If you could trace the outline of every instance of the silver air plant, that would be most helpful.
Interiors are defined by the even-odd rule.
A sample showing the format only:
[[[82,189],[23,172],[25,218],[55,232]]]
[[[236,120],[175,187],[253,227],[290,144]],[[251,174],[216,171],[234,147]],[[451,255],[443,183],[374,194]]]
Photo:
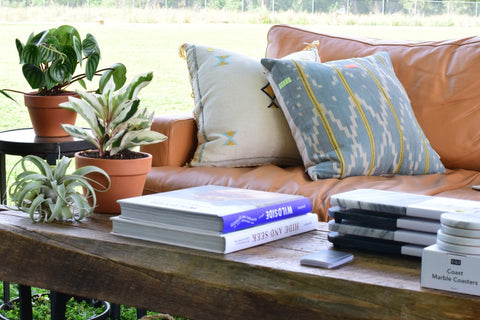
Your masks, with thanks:
[[[14,173],[16,168],[21,167],[21,172],[17,175],[14,183],[9,186],[8,194],[13,204],[8,206],[11,209],[28,213],[31,219],[35,222],[51,222],[55,220],[72,220],[79,221],[92,212],[96,204],[95,190],[90,183],[90,179],[86,175],[92,173],[96,173],[106,176],[109,185],[110,179],[104,170],[94,166],[88,166],[77,169],[71,173],[67,173],[68,168],[72,159],[66,157],[62,157],[55,166],[48,165],[45,160],[37,156],[29,155],[20,159],[13,167],[9,175],[10,176]],[[102,186],[108,190],[109,186]]]

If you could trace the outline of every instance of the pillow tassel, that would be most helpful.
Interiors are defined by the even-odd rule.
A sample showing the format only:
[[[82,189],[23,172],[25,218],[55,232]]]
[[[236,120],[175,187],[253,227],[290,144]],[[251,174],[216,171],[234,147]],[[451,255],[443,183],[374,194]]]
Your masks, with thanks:
[[[179,48],[179,56],[185,60],[187,60],[185,45],[186,47],[186,43],[182,44]]]

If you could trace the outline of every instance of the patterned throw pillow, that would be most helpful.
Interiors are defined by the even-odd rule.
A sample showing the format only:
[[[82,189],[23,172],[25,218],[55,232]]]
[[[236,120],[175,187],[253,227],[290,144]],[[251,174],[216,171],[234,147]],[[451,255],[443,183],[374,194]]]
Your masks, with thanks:
[[[326,178],[342,178],[350,176],[373,175],[443,173],[445,169],[437,154],[432,148],[413,114],[407,94],[395,75],[388,53],[383,52],[367,57],[319,63],[292,60],[262,59],[269,80],[288,122],[309,176],[314,180]]]
[[[287,165],[300,165],[302,161],[282,111],[278,105],[268,81],[265,76],[260,60],[225,49],[189,44],[183,44],[180,49],[180,54],[186,58],[192,86],[195,105],[194,112],[198,128],[198,146],[190,163],[191,166],[213,166],[230,167],[253,166],[268,164]],[[316,47],[301,52],[294,58],[318,61],[318,51]]]

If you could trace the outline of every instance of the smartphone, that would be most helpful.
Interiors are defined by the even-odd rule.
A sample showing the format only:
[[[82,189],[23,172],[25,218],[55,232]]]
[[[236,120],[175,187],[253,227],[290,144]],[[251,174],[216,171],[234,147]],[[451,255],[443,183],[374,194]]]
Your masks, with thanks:
[[[353,260],[354,256],[352,254],[330,249],[325,249],[302,257],[300,260],[301,265],[311,266],[325,268],[329,269],[334,268],[349,262]]]

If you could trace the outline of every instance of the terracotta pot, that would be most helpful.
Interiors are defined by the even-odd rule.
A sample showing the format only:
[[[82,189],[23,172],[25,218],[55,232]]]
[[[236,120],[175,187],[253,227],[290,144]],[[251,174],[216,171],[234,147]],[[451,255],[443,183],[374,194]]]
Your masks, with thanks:
[[[97,206],[95,212],[100,213],[119,214],[121,211],[117,200],[142,195],[147,173],[151,170],[152,162],[152,155],[145,153],[146,157],[137,159],[107,159],[91,158],[80,155],[81,151],[75,154],[76,166],[77,168],[89,165],[94,165],[104,170],[109,174],[111,181],[111,188],[105,192],[97,192]],[[102,189],[108,182],[100,175],[90,175],[88,176],[101,184],[91,183],[95,188]]]
[[[60,137],[69,136],[63,129],[61,126],[62,123],[75,125],[77,114],[76,112],[59,107],[59,103],[67,102],[69,96],[78,96],[73,92],[66,92],[65,94],[56,96],[38,96],[33,93],[24,95],[24,102],[28,109],[33,129],[36,135],[42,137]]]

